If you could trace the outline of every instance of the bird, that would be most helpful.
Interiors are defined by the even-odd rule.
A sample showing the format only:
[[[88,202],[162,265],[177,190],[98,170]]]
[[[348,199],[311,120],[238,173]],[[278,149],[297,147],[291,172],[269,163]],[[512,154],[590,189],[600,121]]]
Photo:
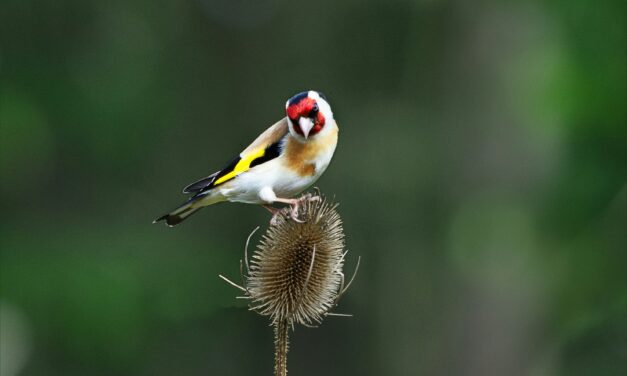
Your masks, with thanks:
[[[285,104],[286,116],[261,133],[252,143],[221,169],[185,187],[183,193],[192,195],[189,199],[173,211],[156,219],[153,223],[164,221],[170,227],[177,225],[199,210],[207,206],[222,202],[235,202],[261,205],[272,213],[271,223],[275,223],[281,210],[271,205],[277,203],[287,204],[291,207],[290,218],[300,223],[298,216],[299,206],[306,200],[316,200],[320,197],[309,194],[294,198],[315,183],[325,171],[330,163],[336,148],[339,130],[326,96],[318,91],[310,90],[293,95]]]

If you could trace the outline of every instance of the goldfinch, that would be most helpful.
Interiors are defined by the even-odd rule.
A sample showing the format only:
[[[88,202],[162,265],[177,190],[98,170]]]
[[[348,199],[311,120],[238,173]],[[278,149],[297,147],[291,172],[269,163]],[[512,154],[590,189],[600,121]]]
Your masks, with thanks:
[[[158,218],[153,222],[164,220],[168,226],[175,226],[203,207],[224,201],[263,205],[274,214],[273,220],[279,211],[270,205],[274,203],[285,203],[291,205],[291,218],[298,221],[298,208],[301,200],[292,198],[311,186],[324,172],[330,163],[336,147],[338,136],[338,128],[329,104],[322,92],[309,91],[296,94],[285,103],[286,117],[280,120],[265,131],[235,158],[222,169],[184,188],[183,193],[194,194],[185,203],[170,213]],[[307,195],[305,199],[317,199]]]

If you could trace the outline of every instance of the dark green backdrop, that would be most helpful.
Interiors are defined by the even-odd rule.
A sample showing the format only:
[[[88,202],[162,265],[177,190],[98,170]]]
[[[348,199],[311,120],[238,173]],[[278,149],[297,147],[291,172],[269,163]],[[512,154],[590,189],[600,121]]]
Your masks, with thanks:
[[[0,370],[3,375],[268,375],[272,368],[272,331],[265,320],[248,311],[235,290],[218,279],[219,272],[237,280],[245,238],[256,225],[266,225],[270,216],[261,208],[227,203],[206,209],[174,230],[150,222],[182,201],[181,187],[221,167],[261,131],[284,115],[284,103],[292,94],[311,88],[326,93],[342,130],[333,163],[317,185],[339,202],[347,237],[349,271],[361,254],[362,270],[338,310],[356,317],[327,319],[318,329],[296,328],[288,363],[292,375],[625,375],[627,360],[627,253],[626,7],[624,1],[369,1],[189,0],[185,1],[3,0],[0,4],[0,242]]]

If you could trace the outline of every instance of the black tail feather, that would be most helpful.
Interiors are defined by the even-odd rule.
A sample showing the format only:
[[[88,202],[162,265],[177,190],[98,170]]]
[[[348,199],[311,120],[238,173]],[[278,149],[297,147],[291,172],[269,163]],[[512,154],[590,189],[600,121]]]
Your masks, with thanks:
[[[165,221],[168,226],[172,227],[182,222],[201,208],[202,207],[193,207],[189,205],[184,205],[184,206],[176,210],[171,213],[166,214],[154,220],[153,223],[157,223],[161,221]]]

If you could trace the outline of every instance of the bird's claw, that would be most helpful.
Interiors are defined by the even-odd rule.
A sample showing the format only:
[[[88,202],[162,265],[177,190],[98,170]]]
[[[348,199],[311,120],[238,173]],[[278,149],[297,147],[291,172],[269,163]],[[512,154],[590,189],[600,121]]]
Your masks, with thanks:
[[[289,217],[294,221],[298,223],[304,223],[305,221],[298,218],[298,205],[294,204],[289,212]],[[279,218],[286,214],[284,210],[279,210],[273,214],[270,221],[270,225],[274,226],[278,224],[279,222]]]
[[[295,200],[290,204],[291,208],[289,211],[289,218],[298,223],[303,223],[306,221],[299,219],[299,209],[301,204],[305,202],[316,202],[321,200],[321,197],[318,195],[313,195],[310,193],[308,193]],[[285,209],[280,210],[276,209],[271,209],[271,207],[264,206],[273,213],[272,217],[270,221],[270,225],[277,225],[279,222],[279,217],[287,214]]]
[[[321,201],[321,197],[316,195],[317,196],[311,196],[306,199],[310,202],[316,202]]]
[[[321,196],[315,195],[315,196],[310,193],[307,193],[300,198],[292,205],[292,209],[290,212],[290,218],[296,222],[299,223],[304,223],[305,221],[298,218],[298,213],[300,205],[305,202],[316,202],[321,200]]]
[[[293,220],[298,223],[303,223],[306,221],[298,219],[298,206],[295,206],[290,212],[290,218]]]
[[[320,201],[321,199],[321,197],[317,195],[315,195],[315,196],[310,193],[307,193],[300,198],[298,199],[299,203],[307,201],[311,202]]]
[[[278,225],[279,221],[279,217],[283,215],[282,214],[280,211],[277,211],[277,212],[273,214],[271,218],[270,223],[271,226],[275,226]]]

